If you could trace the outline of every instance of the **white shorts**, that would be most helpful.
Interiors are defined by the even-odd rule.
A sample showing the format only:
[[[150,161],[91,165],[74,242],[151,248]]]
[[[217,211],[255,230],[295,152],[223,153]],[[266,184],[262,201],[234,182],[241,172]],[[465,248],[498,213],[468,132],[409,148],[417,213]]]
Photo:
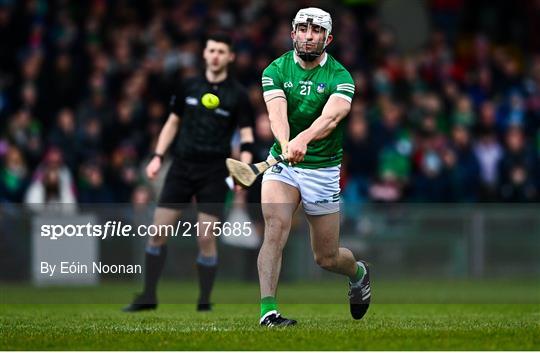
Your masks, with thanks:
[[[339,179],[340,181],[340,170],[341,166],[328,167],[316,169],[309,169],[294,167],[281,163],[269,169],[263,174],[263,182],[270,180],[280,181],[292,186],[299,190],[301,197],[303,207],[306,214],[313,215],[324,215],[339,212],[340,208],[339,204],[340,192]]]

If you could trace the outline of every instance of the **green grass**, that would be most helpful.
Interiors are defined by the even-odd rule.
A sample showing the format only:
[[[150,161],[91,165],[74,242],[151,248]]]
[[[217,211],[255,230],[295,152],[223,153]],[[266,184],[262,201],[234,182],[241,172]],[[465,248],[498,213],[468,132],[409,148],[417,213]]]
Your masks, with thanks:
[[[286,329],[264,329],[257,326],[259,306],[256,302],[257,286],[253,284],[218,283],[215,294],[216,309],[210,313],[196,313],[192,301],[196,295],[196,287],[191,283],[174,284],[164,283],[159,294],[164,301],[184,304],[162,304],[157,311],[134,314],[126,314],[119,311],[137,286],[133,284],[107,284],[94,288],[35,288],[17,285],[2,285],[0,313],[0,350],[540,350],[540,295],[539,284],[535,282],[448,282],[417,281],[413,282],[382,282],[373,288],[378,303],[371,306],[367,316],[361,322],[350,319],[344,296],[346,290],[342,283],[326,282],[311,284],[283,284],[280,288],[280,309],[286,316],[298,319],[298,327]],[[456,287],[465,288],[467,294],[455,298]],[[102,304],[86,304],[90,301]],[[404,294],[407,300],[400,301]]]

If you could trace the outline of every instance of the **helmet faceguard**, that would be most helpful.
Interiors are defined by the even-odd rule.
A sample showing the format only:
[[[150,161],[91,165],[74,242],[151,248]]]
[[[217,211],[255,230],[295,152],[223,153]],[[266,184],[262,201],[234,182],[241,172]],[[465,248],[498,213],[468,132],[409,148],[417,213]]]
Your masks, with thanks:
[[[325,51],[327,45],[327,41],[332,29],[332,20],[330,15],[326,12],[317,8],[306,8],[299,11],[292,22],[292,27],[295,34],[295,39],[293,40],[293,44],[295,52],[303,61],[313,61]],[[306,26],[306,31],[313,31],[315,27],[325,31],[324,36],[324,41],[312,42],[296,40],[298,30],[300,26]],[[315,46],[312,50],[307,50],[308,43]]]

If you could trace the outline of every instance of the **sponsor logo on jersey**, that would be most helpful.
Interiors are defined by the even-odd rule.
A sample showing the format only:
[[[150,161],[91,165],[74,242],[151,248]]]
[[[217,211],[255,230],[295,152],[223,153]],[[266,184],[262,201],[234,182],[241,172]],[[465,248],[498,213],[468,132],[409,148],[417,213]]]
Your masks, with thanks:
[[[277,165],[273,166],[271,170],[273,173],[280,174],[283,169],[281,166]]]
[[[339,202],[340,197],[339,193],[336,193],[335,195],[334,193],[330,199],[323,199],[315,201],[315,204],[319,204],[334,203]]]
[[[216,114],[221,115],[227,117],[231,116],[230,115],[230,112],[222,109],[221,108],[217,108],[215,111]]]
[[[189,105],[195,106],[198,105],[198,100],[197,98],[188,96],[188,97],[185,98],[185,103]]]
[[[285,82],[283,86],[285,87],[283,88],[291,88],[293,87],[293,83],[290,81],[286,81],[288,82]]]
[[[326,84],[324,83],[319,83],[317,86],[316,91],[317,89],[317,93],[321,94],[324,93],[326,88]]]

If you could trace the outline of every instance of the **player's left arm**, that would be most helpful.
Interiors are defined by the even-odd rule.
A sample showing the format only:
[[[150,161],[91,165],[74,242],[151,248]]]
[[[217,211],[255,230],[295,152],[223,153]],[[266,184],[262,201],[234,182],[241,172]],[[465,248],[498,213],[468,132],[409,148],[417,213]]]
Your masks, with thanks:
[[[340,95],[335,94],[330,96],[322,111],[321,115],[314,121],[310,127],[299,134],[291,141],[290,141],[288,146],[289,150],[289,161],[293,163],[297,163],[302,162],[307,151],[307,145],[312,141],[320,140],[326,137],[338,126],[339,122],[345,118],[351,109],[351,102]]]
[[[309,128],[303,131],[300,135],[304,135],[303,137],[309,142],[322,139],[328,136],[347,115],[351,108],[351,103],[338,95],[331,95],[329,98],[323,109],[321,116],[315,120]]]
[[[304,157],[307,152],[307,145],[312,141],[320,140],[326,138],[338,126],[339,122],[345,118],[351,109],[351,104],[355,91],[354,81],[348,71],[344,68],[340,68],[335,71],[330,93],[329,97],[323,108],[321,115],[312,123],[310,127],[298,134],[289,144],[289,161],[293,163],[298,163],[304,160]],[[292,161],[290,155],[293,154]],[[291,152],[291,143],[293,144]]]

